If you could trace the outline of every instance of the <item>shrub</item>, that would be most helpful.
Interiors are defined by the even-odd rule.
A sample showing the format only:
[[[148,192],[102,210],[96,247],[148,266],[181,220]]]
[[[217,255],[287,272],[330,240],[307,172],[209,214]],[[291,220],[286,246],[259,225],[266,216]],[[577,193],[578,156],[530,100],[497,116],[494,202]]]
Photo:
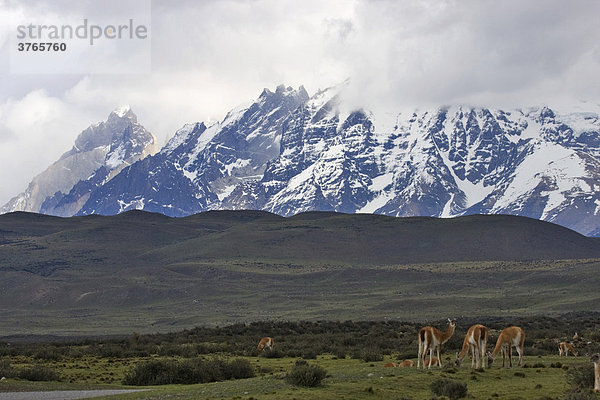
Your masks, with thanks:
[[[210,360],[194,359],[180,362],[169,360],[154,360],[138,364],[125,376],[123,383],[127,385],[143,386],[148,385],[181,384],[190,384],[211,382],[224,380],[250,378],[254,376],[254,369],[248,360],[240,359],[235,359],[229,362],[224,360],[216,359]]]
[[[396,359],[401,361],[405,359],[415,359],[419,356],[418,355],[415,351],[410,350],[412,351],[406,351],[397,353],[396,358],[395,356]]]
[[[176,371],[176,364],[174,361],[160,360],[153,360],[143,363],[139,363],[128,372],[123,380],[123,384],[128,385],[142,386],[147,385],[158,385],[174,383],[174,379]]]
[[[591,389],[594,385],[594,375],[593,368],[585,367],[578,367],[569,369],[566,374],[567,383],[575,390],[587,390]]]
[[[317,359],[317,353],[311,350],[308,350],[302,353],[302,358],[307,359]]]
[[[367,346],[362,349],[358,349],[352,354],[352,358],[356,359],[360,359],[366,362],[375,362],[383,360],[383,355],[377,347],[373,346]]]
[[[347,353],[345,349],[341,347],[337,347],[339,348],[334,349],[333,354],[339,359],[345,359]]]
[[[254,370],[251,364],[248,360],[244,359],[235,359],[227,363],[222,364],[223,374],[226,379],[243,379],[252,377],[255,375]]]
[[[286,381],[292,385],[308,387],[312,387],[319,386],[327,374],[325,369],[317,365],[310,365],[295,365],[290,372],[286,377]]]
[[[588,388],[586,391],[571,391],[567,392],[564,398],[564,400],[597,400],[597,396],[593,393],[591,389]]]
[[[467,384],[463,382],[451,380],[443,379],[437,379],[431,383],[430,388],[433,394],[440,396],[446,396],[452,400],[459,399],[463,398],[467,396]]]
[[[0,360],[0,376],[3,377],[10,378],[15,376],[16,374],[15,370],[12,367],[9,360]]]
[[[442,369],[443,372],[447,373],[454,374],[458,372],[458,369],[456,368],[454,363],[445,363],[447,364],[443,364]]]
[[[264,352],[263,356],[266,358],[283,358],[284,356],[284,354],[278,349],[271,349],[273,350],[268,350]]]
[[[62,354],[56,349],[51,349],[45,348],[36,352],[33,356],[35,358],[40,360],[53,361],[58,361],[62,360]]]
[[[60,377],[59,373],[55,370],[51,368],[40,366],[36,366],[24,369],[19,371],[17,375],[19,378],[30,381],[59,381]]]

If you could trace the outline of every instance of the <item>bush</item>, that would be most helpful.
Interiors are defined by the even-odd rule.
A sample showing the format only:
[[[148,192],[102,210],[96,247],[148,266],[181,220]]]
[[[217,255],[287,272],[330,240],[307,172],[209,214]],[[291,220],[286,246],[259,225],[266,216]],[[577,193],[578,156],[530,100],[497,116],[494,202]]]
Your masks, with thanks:
[[[325,369],[317,365],[296,365],[292,368],[291,372],[287,374],[286,381],[292,385],[308,387],[312,387],[319,386],[327,374]]]
[[[263,354],[264,357],[267,358],[283,358],[285,355],[278,349],[274,349],[270,350],[266,350]]]
[[[432,382],[430,386],[432,393],[438,396],[445,396],[453,400],[463,398],[467,396],[467,384],[462,382],[444,379],[439,379]]]
[[[254,370],[251,364],[248,360],[244,359],[235,359],[226,364],[222,366],[225,379],[241,379],[250,378],[255,376]]]
[[[46,348],[38,351],[33,355],[33,357],[40,360],[53,361],[59,361],[63,358],[61,353],[56,349],[50,349]]]
[[[224,380],[249,378],[254,376],[254,369],[248,360],[240,359],[236,359],[229,362],[224,360],[217,359],[209,360],[195,359],[178,362],[171,360],[154,360],[136,365],[126,376],[122,383],[129,385],[141,386],[152,385],[177,384],[190,384],[211,382]]]
[[[345,359],[347,354],[347,353],[345,349],[341,347],[334,349],[333,353],[335,357],[336,357],[339,359]]]
[[[358,349],[352,354],[352,358],[356,359],[360,359],[366,362],[375,362],[383,360],[383,355],[376,346],[368,346],[362,349]]]
[[[0,377],[4,377],[9,378],[14,377],[16,374],[15,370],[12,367],[9,360],[0,360]]]
[[[123,381],[123,384],[128,385],[142,386],[149,385],[158,385],[174,383],[176,372],[176,364],[174,361],[160,360],[154,360],[138,364],[127,373]]]
[[[40,366],[36,366],[24,369],[19,371],[17,375],[19,378],[30,381],[56,381],[60,380],[60,374],[55,370],[51,368]]]
[[[307,350],[302,353],[302,358],[307,359],[317,359],[317,353],[313,350]]]
[[[566,374],[567,383],[575,390],[590,390],[594,385],[594,375],[593,368],[589,367],[578,367],[569,369]]]
[[[564,400],[597,400],[597,396],[593,393],[591,389],[587,389],[586,391],[571,391],[567,392],[564,398]]]

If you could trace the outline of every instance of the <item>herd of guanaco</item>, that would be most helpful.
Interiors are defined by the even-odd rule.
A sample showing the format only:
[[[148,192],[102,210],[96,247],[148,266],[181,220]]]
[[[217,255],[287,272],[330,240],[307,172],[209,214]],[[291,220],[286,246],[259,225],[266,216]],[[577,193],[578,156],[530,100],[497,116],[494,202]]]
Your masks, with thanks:
[[[455,365],[459,367],[466,356],[470,353],[471,361],[471,368],[482,368],[487,355],[487,366],[490,367],[500,351],[503,359],[502,365],[504,369],[507,355],[510,368],[512,365],[512,347],[515,347],[519,357],[517,366],[522,366],[522,362],[524,351],[525,334],[522,328],[515,326],[507,327],[501,331],[492,352],[486,351],[489,334],[488,328],[480,324],[475,324],[468,329],[464,339],[461,351],[456,354]],[[422,327],[418,335],[418,355],[417,368],[429,368],[433,365],[441,366],[440,347],[452,337],[456,327],[456,321],[448,318],[448,326],[445,332],[431,326]],[[597,353],[591,356],[591,360],[594,364],[595,383],[594,392],[600,392],[600,354]],[[565,342],[559,342],[559,356],[568,356],[569,351],[574,357],[578,355],[572,344]],[[269,336],[261,339],[257,347],[259,351],[273,348],[274,341]],[[415,363],[411,360],[404,360],[399,363],[387,363],[383,367],[413,367]],[[577,340],[579,336],[576,332],[573,338]],[[425,358],[429,350],[429,358]]]
[[[505,359],[507,355],[509,364],[512,368],[512,347],[516,348],[519,358],[517,366],[521,366],[524,352],[525,333],[521,327],[513,326],[503,329],[500,333],[492,352],[485,352],[489,335],[488,328],[480,324],[475,324],[468,329],[464,339],[462,349],[456,356],[455,365],[460,366],[465,356],[470,352],[471,356],[471,368],[482,368],[486,354],[488,367],[490,367],[500,351],[504,360],[501,367],[505,367]],[[448,319],[448,328],[443,332],[429,325],[420,330],[418,338],[418,358],[417,367],[428,368],[436,364],[441,368],[440,353],[440,347],[452,337],[456,326],[455,320]],[[600,393],[600,354],[596,353],[591,356],[591,360],[594,364],[594,392]],[[560,342],[558,348],[560,356],[568,356],[569,353],[579,356],[571,343],[565,342]],[[576,332],[572,339],[576,340],[580,337]],[[428,350],[430,358],[424,360]],[[433,351],[437,351],[437,357],[433,356]]]

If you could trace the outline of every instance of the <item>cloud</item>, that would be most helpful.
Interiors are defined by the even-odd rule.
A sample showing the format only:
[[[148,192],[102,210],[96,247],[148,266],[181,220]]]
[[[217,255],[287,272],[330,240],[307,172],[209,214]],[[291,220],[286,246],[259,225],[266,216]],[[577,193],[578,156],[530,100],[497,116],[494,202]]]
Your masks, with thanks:
[[[517,107],[535,104],[567,103],[581,99],[598,102],[600,98],[600,25],[596,20],[600,12],[600,1],[542,1],[440,0],[406,1],[298,1],[268,0],[244,1],[182,1],[177,3],[154,0],[152,4],[152,74],[16,76],[8,74],[5,60],[0,63],[0,107],[2,111],[0,141],[4,156],[21,151],[28,161],[22,172],[6,172],[15,158],[0,157],[0,203],[24,188],[35,172],[41,172],[49,163],[47,149],[68,150],[74,137],[86,126],[102,119],[119,104],[130,104],[141,122],[163,142],[186,122],[219,120],[234,105],[258,96],[264,86],[272,88],[281,83],[297,87],[302,84],[311,92],[352,78],[348,93],[349,101],[357,107],[392,110],[402,107],[463,103]],[[67,2],[40,1],[20,3],[0,0],[0,21],[8,21],[16,15],[43,16],[64,9],[76,16],[91,12],[82,1],[74,8]],[[16,117],[20,104],[35,113],[54,106],[52,115],[39,119],[33,124]],[[117,7],[93,8],[94,15],[103,20],[124,15]],[[0,29],[0,56],[6,53],[8,31]],[[26,125],[8,123],[13,119],[21,121]]]
[[[593,21],[600,11],[600,3],[596,2],[518,1],[433,1],[429,2],[414,2],[407,6],[405,2],[379,2],[375,8],[371,2],[360,3],[356,11],[356,28],[347,46],[339,52],[346,64],[352,66],[350,74],[364,96],[391,104],[439,104],[474,102],[486,104],[507,103],[518,105],[547,101],[553,97],[598,98],[600,93],[597,89],[600,75],[588,73],[582,76],[576,66],[583,62],[590,71],[599,67],[598,60],[588,57],[600,50],[600,25]]]
[[[11,99],[0,105],[0,154],[1,166],[0,193],[6,201],[20,191],[24,189],[28,181],[43,170],[67,150],[71,148],[77,133],[89,125],[90,115],[81,110],[71,110],[62,99],[50,96],[41,88],[31,92],[22,98],[17,100]]]

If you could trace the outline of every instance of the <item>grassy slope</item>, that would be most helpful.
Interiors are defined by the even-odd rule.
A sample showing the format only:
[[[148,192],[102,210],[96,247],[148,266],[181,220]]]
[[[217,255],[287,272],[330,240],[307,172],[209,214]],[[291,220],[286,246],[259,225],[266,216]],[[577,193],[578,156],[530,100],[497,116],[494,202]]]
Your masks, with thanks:
[[[324,213],[307,213],[286,219],[269,213],[253,211],[208,212],[178,219],[138,211],[111,217],[90,216],[66,219],[23,213],[0,215],[0,328],[5,335],[22,333],[99,334],[164,331],[204,324],[220,324],[260,319],[350,319],[397,318],[415,320],[445,316],[524,315],[598,309],[600,300],[594,279],[600,264],[596,259],[552,261],[538,260],[600,257],[600,242],[555,225],[525,218],[505,216],[470,216],[456,219],[410,218]]]

